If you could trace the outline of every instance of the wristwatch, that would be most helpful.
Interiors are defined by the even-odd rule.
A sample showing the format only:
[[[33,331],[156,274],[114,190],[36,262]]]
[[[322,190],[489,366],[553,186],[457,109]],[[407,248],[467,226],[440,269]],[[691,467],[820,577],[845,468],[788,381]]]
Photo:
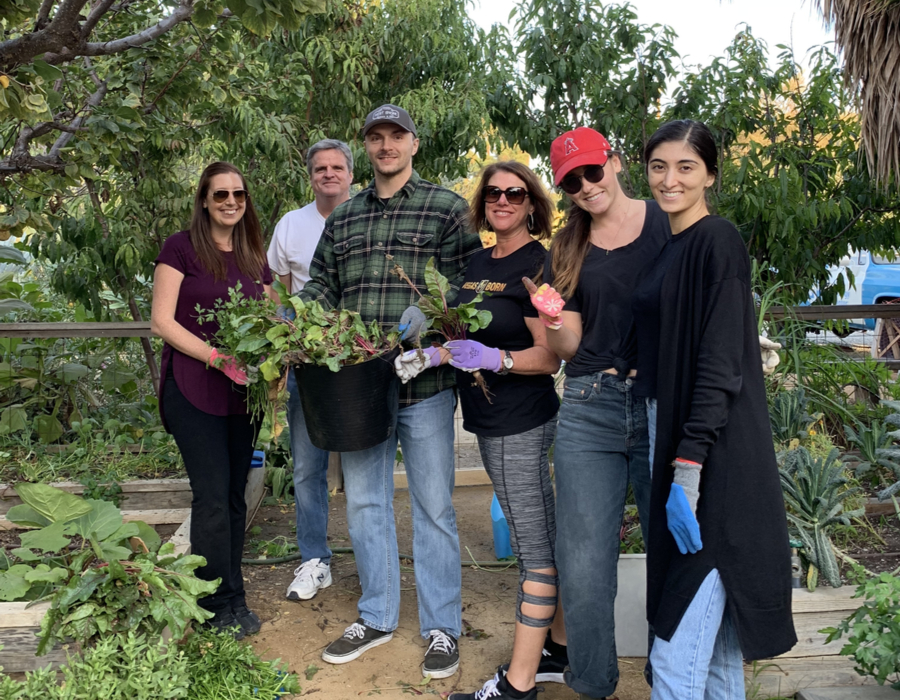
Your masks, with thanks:
[[[512,370],[514,363],[513,359],[509,350],[503,350],[504,355],[502,359],[501,369],[496,373],[502,375],[506,375]]]

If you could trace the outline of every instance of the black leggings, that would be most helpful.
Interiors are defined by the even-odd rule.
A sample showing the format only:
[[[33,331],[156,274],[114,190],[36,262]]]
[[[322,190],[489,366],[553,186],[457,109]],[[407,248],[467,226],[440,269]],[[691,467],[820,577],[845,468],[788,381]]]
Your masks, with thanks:
[[[241,565],[247,508],[245,500],[245,489],[258,429],[249,415],[216,416],[197,409],[183,395],[172,377],[165,381],[163,396],[167,424],[183,457],[192,490],[192,508],[190,534],[192,553],[205,557],[207,564],[195,570],[198,577],[205,580],[222,579],[216,594],[200,599],[199,605],[214,613],[245,603]]]

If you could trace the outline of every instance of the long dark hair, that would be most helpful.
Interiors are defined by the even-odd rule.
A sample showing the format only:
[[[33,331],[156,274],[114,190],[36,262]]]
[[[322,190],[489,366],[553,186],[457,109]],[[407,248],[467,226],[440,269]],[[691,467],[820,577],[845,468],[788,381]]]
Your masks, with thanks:
[[[249,192],[245,179],[240,170],[230,163],[220,161],[212,163],[206,167],[201,175],[195,197],[192,217],[189,233],[190,241],[203,267],[214,276],[216,280],[224,280],[227,275],[227,266],[223,254],[216,246],[212,236],[208,209],[203,206],[207,196],[211,179],[219,174],[235,174],[240,177],[243,189]],[[251,199],[248,193],[246,200],[244,214],[234,227],[232,235],[232,246],[235,256],[235,262],[242,273],[252,279],[258,279],[261,275],[266,260],[261,226]]]
[[[684,142],[701,158],[710,174],[718,175],[718,152],[713,134],[707,125],[698,121],[685,119],[667,122],[658,128],[646,143],[643,154],[643,158],[646,170],[653,152],[657,147],[664,143],[675,142]]]
[[[517,161],[501,161],[486,166],[482,171],[474,196],[470,205],[469,214],[470,221],[475,231],[491,230],[486,217],[485,204],[482,193],[483,189],[494,175],[502,171],[513,175],[524,181],[531,202],[534,207],[533,218],[533,224],[528,230],[530,235],[538,240],[550,239],[551,229],[553,204],[540,180],[530,168]]]

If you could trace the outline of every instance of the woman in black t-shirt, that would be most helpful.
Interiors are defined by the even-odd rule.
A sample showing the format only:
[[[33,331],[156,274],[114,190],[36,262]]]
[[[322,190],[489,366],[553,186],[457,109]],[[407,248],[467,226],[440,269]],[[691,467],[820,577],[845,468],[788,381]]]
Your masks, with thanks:
[[[483,172],[469,213],[475,230],[494,230],[498,243],[474,254],[456,303],[468,303],[480,292],[485,294],[478,308],[490,311],[493,317],[487,328],[469,333],[466,340],[450,341],[440,350],[442,362],[455,366],[465,428],[477,436],[481,456],[510,529],[511,542],[520,570],[513,659],[476,693],[451,695],[451,700],[470,700],[475,697],[536,698],[535,682],[562,681],[566,662],[562,616],[556,615],[557,579],[555,564],[555,506],[547,456],[554,439],[559,402],[551,375],[559,369],[559,359],[547,346],[545,327],[539,320],[521,278],[540,275],[547,250],[537,241],[549,238],[553,205],[539,179],[523,164],[511,161],[491,164]],[[474,370],[481,370],[488,394],[472,380]]]
[[[647,533],[650,487],[649,446],[645,402],[634,393],[634,344],[627,341],[632,324],[631,299],[633,290],[670,235],[667,220],[656,203],[631,199],[623,192],[616,176],[623,166],[606,139],[593,129],[582,127],[559,136],[550,147],[555,183],[573,200],[565,227],[556,234],[544,270],[544,280],[553,287],[536,290],[532,299],[548,329],[548,345],[568,364],[554,455],[557,503],[557,556],[561,597],[569,643],[567,685],[585,697],[600,698],[613,695],[618,681],[614,622],[619,538],[629,482],[635,495],[643,534]]]

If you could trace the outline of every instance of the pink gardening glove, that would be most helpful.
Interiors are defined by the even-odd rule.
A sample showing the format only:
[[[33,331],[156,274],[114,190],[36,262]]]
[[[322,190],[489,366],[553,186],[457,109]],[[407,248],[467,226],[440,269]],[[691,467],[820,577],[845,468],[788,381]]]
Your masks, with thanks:
[[[498,349],[488,347],[474,340],[452,340],[444,344],[444,348],[451,352],[451,366],[470,372],[482,369],[498,372],[502,367],[502,352]]]
[[[219,353],[217,349],[213,348],[209,360],[209,364],[222,372],[238,385],[247,385],[248,382],[246,369],[234,357]]]
[[[539,288],[535,286],[532,280],[523,276],[522,280],[530,296],[532,304],[539,312],[539,318],[547,328],[557,330],[562,327],[561,313],[565,305],[564,301],[557,291],[546,283],[542,284]]]

